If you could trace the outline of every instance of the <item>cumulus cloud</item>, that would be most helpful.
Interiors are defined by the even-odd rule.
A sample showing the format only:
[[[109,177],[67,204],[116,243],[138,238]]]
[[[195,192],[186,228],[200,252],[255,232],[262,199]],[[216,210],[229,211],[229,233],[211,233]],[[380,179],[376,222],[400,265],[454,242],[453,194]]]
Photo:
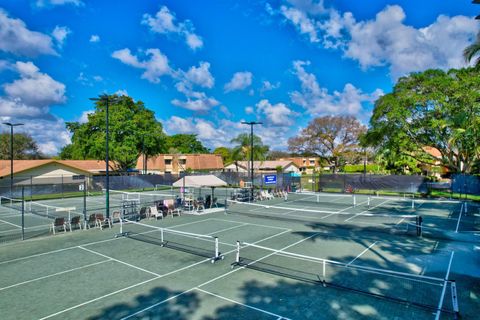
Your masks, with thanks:
[[[83,1],[79,0],[37,0],[35,3],[36,6],[40,8],[44,7],[57,6],[69,4],[76,6],[82,6],[84,5]]]
[[[455,16],[451,17],[440,15],[432,23],[421,28],[417,28],[405,23],[406,15],[402,7],[398,5],[389,5],[375,15],[374,19],[362,21],[357,21],[351,12],[341,13],[333,8],[325,9],[322,1],[316,4],[321,4],[316,10],[312,10],[314,2],[305,0],[299,0],[280,7],[280,11],[284,18],[296,28],[300,34],[307,35],[311,43],[321,43],[322,47],[341,50],[346,57],[358,62],[363,69],[385,66],[389,68],[392,79],[395,80],[399,77],[415,71],[422,71],[429,68],[436,68],[445,69],[462,67],[465,65],[460,48],[464,48],[473,41],[478,30],[478,26],[475,20],[465,16]]]
[[[274,90],[279,88],[280,86],[280,82],[278,82],[274,84],[269,81],[264,81],[262,82],[262,86],[260,89],[260,93],[262,94],[268,91]]]
[[[184,78],[191,83],[202,87],[209,88],[213,88],[215,80],[209,70],[211,64],[207,62],[200,62],[198,67],[193,66],[189,68],[189,70],[184,74]]]
[[[123,63],[133,67],[145,70],[141,77],[153,83],[159,83],[162,76],[171,74],[171,69],[169,65],[168,58],[158,49],[147,49],[145,52],[145,59],[141,62],[139,58],[131,53],[130,49],[124,48],[125,49],[118,50],[112,53],[112,57],[119,60]]]
[[[206,96],[206,93],[197,93],[194,99],[188,98],[185,102],[178,99],[173,99],[171,102],[173,105],[184,108],[189,110],[201,112],[205,112],[216,106],[221,103],[214,98]]]
[[[55,80],[48,75],[40,72],[38,68],[31,62],[23,62],[17,61],[13,68],[20,74],[20,78],[10,83],[4,84],[3,88],[6,94],[4,100],[12,101],[19,106],[24,106],[30,108],[35,108],[39,110],[48,110],[48,107],[53,104],[60,104],[66,102],[65,91],[65,85]]]
[[[89,110],[82,112],[82,113],[79,119],[78,120],[79,123],[87,123],[88,121],[88,117],[89,115],[94,113],[96,111],[94,110]]]
[[[213,122],[201,118],[193,117],[185,117],[173,116],[168,119],[160,121],[164,122],[165,131],[169,134],[183,133],[186,134],[196,134],[205,146],[212,149],[222,146],[232,147],[230,140],[237,136],[241,133],[245,133],[249,132],[248,126],[241,124],[241,121],[232,121],[227,119],[223,119]],[[287,147],[288,134],[288,130],[279,130],[266,124],[255,128],[255,133],[261,137],[263,142],[273,148],[279,149]]]
[[[225,83],[224,90],[225,92],[229,92],[238,90],[242,90],[246,88],[251,85],[252,81],[253,75],[251,72],[245,71],[243,72],[236,72],[233,76],[231,80],[226,84]]]
[[[276,126],[291,126],[294,122],[294,116],[297,114],[289,108],[283,103],[271,104],[268,99],[263,99],[257,103],[256,108],[257,112],[264,116],[269,124]]]
[[[100,36],[95,34],[94,34],[90,36],[89,42],[95,43],[100,42]]]
[[[66,130],[64,121],[50,114],[49,110],[50,106],[65,103],[66,99],[65,94],[65,85],[53,79],[47,74],[40,72],[39,68],[31,62],[23,62],[19,61],[7,67],[18,74],[18,79],[3,85],[4,95],[0,97],[0,118],[6,121],[11,119],[26,124],[18,130],[29,133],[36,140],[42,153],[50,155],[56,154],[61,147],[70,142],[70,136]]]
[[[29,30],[24,22],[19,19],[10,18],[4,10],[0,8],[0,50],[6,52],[14,54],[33,57],[44,54],[53,55],[57,54],[53,47],[52,38],[45,34],[38,32]]]
[[[71,30],[67,27],[63,26],[63,27],[60,26],[56,26],[53,31],[52,33],[52,37],[56,40],[58,46],[61,47],[62,47],[67,37],[71,32]]]
[[[290,95],[292,102],[304,108],[310,114],[315,116],[319,115],[336,114],[349,114],[359,116],[362,110],[362,104],[373,102],[384,93],[379,89],[369,94],[364,93],[353,85],[348,83],[344,86],[343,91],[335,91],[331,95],[326,88],[321,88],[318,83],[315,75],[306,71],[304,67],[310,64],[308,61],[295,61],[293,64],[294,72],[301,84],[301,90],[291,92]]]
[[[203,41],[201,37],[195,34],[195,30],[191,21],[187,20],[177,23],[176,20],[175,14],[169,10],[166,6],[162,6],[158,12],[153,17],[149,14],[144,14],[143,18],[141,23],[148,26],[152,32],[163,34],[169,34],[176,35],[183,38],[188,46],[193,50],[199,49],[203,47]]]

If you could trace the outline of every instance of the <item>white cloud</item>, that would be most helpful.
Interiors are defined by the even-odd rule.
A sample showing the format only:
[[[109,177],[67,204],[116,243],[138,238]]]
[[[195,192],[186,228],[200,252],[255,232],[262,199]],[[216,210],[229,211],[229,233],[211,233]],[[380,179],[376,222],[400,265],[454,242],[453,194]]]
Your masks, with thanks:
[[[232,78],[224,87],[225,92],[228,92],[238,90],[242,90],[246,88],[251,85],[253,76],[254,75],[250,72],[247,71],[243,72],[238,72],[234,74]]]
[[[265,92],[277,89],[280,87],[280,82],[273,84],[271,82],[267,81],[263,81],[262,83],[262,87],[260,89],[260,93],[263,94]]]
[[[203,112],[209,111],[212,108],[220,104],[221,103],[212,97],[208,97],[203,93],[196,93],[199,95],[194,99],[187,98],[187,101],[182,101],[178,99],[173,99],[171,102],[173,105],[194,111]]]
[[[246,106],[244,110],[246,114],[254,114],[255,112],[253,107],[251,106]]]
[[[20,132],[27,132],[37,141],[40,151],[45,154],[52,155],[57,153],[61,147],[70,142],[70,136],[66,129],[64,119],[57,118],[49,113],[49,109],[51,105],[61,104],[66,101],[65,92],[65,85],[53,79],[47,74],[40,72],[39,68],[31,62],[24,62],[18,61],[14,64],[7,67],[13,70],[18,74],[19,78],[9,83],[4,84],[3,87],[5,94],[0,97],[0,119],[12,119],[25,125],[19,128]]]
[[[53,104],[60,104],[66,102],[65,91],[65,85],[53,79],[47,74],[39,72],[39,69],[31,62],[20,62],[20,61],[15,64],[16,71],[20,74],[20,78],[10,83],[4,84],[3,87],[9,101],[14,101],[20,105],[24,105],[41,109],[47,108]]]
[[[193,66],[189,68],[189,69],[184,75],[186,80],[187,80],[193,84],[203,87],[208,88],[213,88],[215,80],[209,70],[211,64],[207,62],[200,62],[198,67]]]
[[[79,123],[87,123],[88,121],[88,115],[92,114],[96,111],[94,110],[89,110],[82,112],[82,113],[79,119],[78,120]]]
[[[166,120],[161,120],[165,127],[165,131],[169,134],[183,133],[186,134],[196,134],[205,146],[212,149],[222,146],[232,147],[230,140],[239,134],[249,132],[249,128],[241,123],[241,121],[233,121],[226,119],[222,119],[216,122],[212,122],[201,118],[191,117],[184,118],[176,116],[173,116]],[[255,134],[259,135],[264,143],[274,148],[283,148],[287,147],[287,142],[288,138],[286,129],[281,131],[267,125],[255,127]]]
[[[272,105],[266,98],[257,103],[256,107],[258,112],[266,117],[268,123],[274,126],[291,126],[295,121],[294,117],[296,116],[296,113],[291,110],[283,103],[279,103]]]
[[[37,0],[35,4],[36,4],[36,6],[41,8],[44,7],[62,5],[71,4],[75,6],[82,6],[85,4],[80,0]]]
[[[314,116],[332,114],[348,114],[361,116],[363,103],[373,103],[383,93],[379,88],[370,94],[364,93],[353,85],[349,83],[346,84],[341,92],[335,91],[331,95],[326,88],[321,88],[318,83],[315,75],[307,72],[304,67],[309,65],[309,62],[299,61],[293,63],[295,74],[301,83],[301,91],[295,91],[290,93],[292,102],[304,108],[309,114]]]
[[[71,30],[67,27],[63,26],[63,27],[60,26],[56,26],[53,31],[52,33],[52,37],[56,40],[58,46],[61,47],[62,47],[67,37],[71,32]]]
[[[55,55],[57,54],[53,47],[52,40],[48,35],[38,32],[29,30],[22,20],[10,18],[4,10],[0,8],[0,50],[17,55],[32,56],[32,57],[44,54]]]
[[[317,32],[316,24],[314,20],[309,18],[306,13],[296,8],[284,6],[281,6],[280,10],[287,20],[288,20],[298,29],[301,34],[307,34],[311,42],[318,42],[319,40]]]
[[[100,36],[95,34],[94,34],[90,36],[89,42],[95,43],[100,42]]]
[[[119,50],[112,53],[112,57],[119,60],[123,63],[137,68],[145,70],[141,77],[153,83],[159,83],[162,76],[171,74],[171,70],[169,65],[168,58],[158,49],[148,49],[144,52],[147,59],[140,61],[137,56],[133,55],[128,47],[123,49]]]
[[[346,57],[358,62],[363,69],[375,67],[388,67],[393,80],[410,72],[421,71],[431,68],[449,69],[465,66],[461,51],[474,40],[479,27],[476,21],[470,17],[462,16],[449,17],[442,15],[438,16],[436,20],[422,28],[417,28],[405,23],[406,15],[402,7],[398,5],[390,5],[378,12],[374,19],[362,21],[356,21],[352,13],[348,12],[342,13],[332,8],[326,10],[323,6],[323,1],[318,2],[319,6],[315,7],[315,2],[304,0],[296,0],[287,5],[281,6],[280,10],[284,17],[297,28],[299,33],[308,35],[310,42],[321,43],[323,47],[341,50]]]
[[[121,89],[119,90],[117,90],[114,94],[118,95],[119,96],[129,96],[127,90]]]
[[[195,30],[191,21],[187,20],[177,23],[176,20],[175,14],[169,10],[166,6],[162,6],[153,18],[150,14],[143,14],[142,24],[149,26],[151,31],[156,33],[165,34],[174,34],[184,38],[187,45],[193,50],[195,50],[203,47],[203,41],[201,37],[195,34]]]

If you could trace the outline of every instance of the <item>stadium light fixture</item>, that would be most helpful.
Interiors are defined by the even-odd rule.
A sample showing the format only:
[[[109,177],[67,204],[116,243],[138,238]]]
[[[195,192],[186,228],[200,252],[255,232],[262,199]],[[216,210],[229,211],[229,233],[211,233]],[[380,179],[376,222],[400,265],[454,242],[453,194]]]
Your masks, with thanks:
[[[253,146],[254,148],[253,139],[253,129],[254,125],[260,125],[264,123],[260,122],[250,121],[252,122],[241,121],[242,124],[250,125],[251,132],[250,137],[250,148],[251,146],[250,153],[250,170],[251,190],[251,201],[253,201],[254,193],[254,170],[253,163],[254,165],[253,154]]]
[[[25,124],[21,123],[13,123],[5,122],[2,124],[9,126],[10,126],[10,173],[10,197],[13,198],[13,165],[14,167],[13,160],[13,128],[16,126],[21,126]]]

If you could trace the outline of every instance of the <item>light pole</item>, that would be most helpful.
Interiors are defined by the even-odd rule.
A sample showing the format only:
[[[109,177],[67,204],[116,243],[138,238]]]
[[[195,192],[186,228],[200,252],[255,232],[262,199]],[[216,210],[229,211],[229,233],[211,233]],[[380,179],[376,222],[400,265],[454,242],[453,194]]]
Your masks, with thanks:
[[[4,124],[8,126],[10,126],[10,156],[11,160],[10,171],[11,175],[10,176],[10,197],[13,198],[13,128],[16,126],[20,126],[24,124],[22,123],[10,123],[6,122],[2,124]]]
[[[264,123],[260,122],[256,122],[254,121],[248,122],[242,121],[241,123],[243,124],[250,125],[251,132],[250,141],[250,170],[251,190],[251,201],[253,201],[254,195],[254,187],[253,189],[254,183],[254,171],[253,162],[254,164],[253,149],[254,145],[253,144],[253,129],[254,125],[260,125]]]
[[[109,192],[110,189],[109,184],[109,101],[114,102],[116,102],[116,99],[111,99],[108,94],[103,94],[96,98],[90,98],[90,100],[94,101],[105,102],[106,108],[106,144],[105,142],[106,154],[105,158],[106,164],[106,217],[108,220],[110,215]]]

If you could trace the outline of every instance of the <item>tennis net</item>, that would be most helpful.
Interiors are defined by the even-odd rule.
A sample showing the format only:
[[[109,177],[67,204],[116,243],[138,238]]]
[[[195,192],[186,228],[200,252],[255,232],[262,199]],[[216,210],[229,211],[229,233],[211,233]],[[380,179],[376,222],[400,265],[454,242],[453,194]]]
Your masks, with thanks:
[[[234,214],[244,215],[257,218],[308,223],[316,227],[320,227],[336,229],[356,230],[368,232],[379,232],[391,234],[416,234],[415,225],[416,215],[406,215],[382,213],[371,213],[367,210],[355,213],[292,207],[282,206],[280,202],[276,205],[269,205],[257,203],[249,203],[227,200],[227,213]]]
[[[219,252],[219,239],[215,236],[192,233],[166,228],[158,227],[129,220],[121,219],[121,230],[119,236],[124,236],[128,238],[147,243],[153,244],[172,249],[203,257],[210,258],[212,263],[225,257]]]
[[[451,281],[431,276],[427,276],[344,263],[336,261],[314,257],[266,247],[244,242],[237,242],[237,249],[235,261],[231,267],[242,267],[297,280],[315,284],[339,290],[346,290],[355,294],[362,294],[377,298],[384,299],[394,302],[438,312],[454,313],[454,304],[444,300],[444,286],[451,287],[452,299],[456,296],[455,287]]]
[[[3,207],[16,210],[18,211],[22,211],[22,205],[23,201],[20,199],[11,198],[3,196],[0,196],[0,205]]]

